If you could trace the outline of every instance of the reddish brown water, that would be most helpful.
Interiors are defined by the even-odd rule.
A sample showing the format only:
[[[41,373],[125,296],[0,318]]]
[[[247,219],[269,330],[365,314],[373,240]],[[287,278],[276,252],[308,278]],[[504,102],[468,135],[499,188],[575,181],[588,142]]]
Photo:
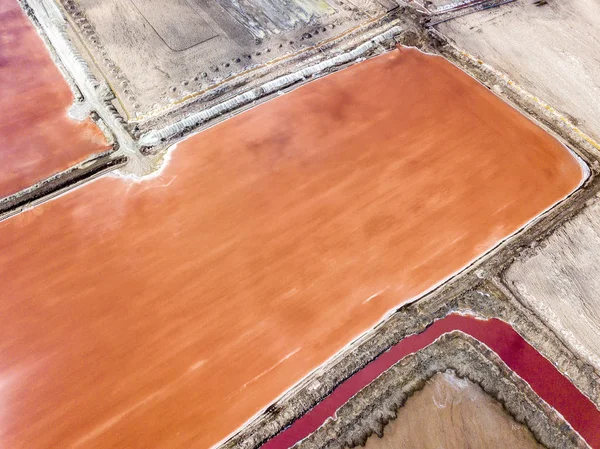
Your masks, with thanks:
[[[80,122],[69,119],[67,113],[74,100],[68,85],[54,64],[43,42],[15,0],[0,0],[0,192],[0,198],[15,193],[73,165],[96,153],[107,150],[108,146],[101,132],[90,119]]]
[[[0,365],[2,421],[0,445],[12,448],[209,447],[227,436],[291,386],[381,319],[383,314],[442,281],[572,191],[582,179],[580,166],[562,145],[448,62],[413,50],[398,50],[318,80],[181,142],[161,176],[139,183],[106,177],[0,224]]]

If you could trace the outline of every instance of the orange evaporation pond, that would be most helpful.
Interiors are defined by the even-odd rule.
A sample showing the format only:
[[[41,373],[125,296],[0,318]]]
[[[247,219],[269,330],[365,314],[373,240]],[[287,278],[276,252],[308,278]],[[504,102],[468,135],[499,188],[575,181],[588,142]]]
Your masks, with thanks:
[[[157,447],[163,449],[211,447],[233,432],[264,407],[396,307],[440,283],[575,189],[583,179],[582,167],[561,144],[446,60],[401,48],[316,81],[226,121],[179,144],[165,170],[157,177],[138,183],[110,176],[0,223],[0,366],[2,417],[0,446],[13,448],[58,448]]]
[[[0,0],[0,132],[0,198],[13,194],[78,163],[97,153],[110,149],[101,132],[90,119],[80,122],[70,119],[67,114],[73,102],[73,97],[68,85],[53,62],[42,40],[15,0]]]

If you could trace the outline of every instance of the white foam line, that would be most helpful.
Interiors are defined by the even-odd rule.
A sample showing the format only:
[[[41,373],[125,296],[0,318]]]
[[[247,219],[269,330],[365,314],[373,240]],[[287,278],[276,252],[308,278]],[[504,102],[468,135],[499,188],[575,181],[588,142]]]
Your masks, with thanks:
[[[169,164],[173,156],[173,153],[181,141],[168,147],[162,154],[157,156],[159,160],[157,163],[159,167],[147,174],[141,175],[131,172],[127,172],[127,164],[113,171],[106,173],[106,176],[117,178],[134,183],[138,184],[142,182],[158,178],[162,176]],[[190,136],[185,139],[186,140],[192,136]],[[150,155],[145,157],[151,157]]]
[[[240,390],[241,390],[245,388],[250,384],[254,382],[270,372],[290,358],[301,350],[301,347],[299,347],[294,350],[282,358],[272,366],[259,374],[241,386]]]
[[[364,301],[363,301],[362,305],[363,304],[370,302],[373,299],[381,294],[389,288],[390,287],[386,287],[386,288],[380,290],[369,297]]]
[[[377,36],[357,47],[353,50],[308,67],[288,75],[281,76],[258,87],[205,110],[193,114],[175,123],[158,130],[153,130],[141,136],[139,143],[143,146],[154,146],[188,128],[193,127],[262,97],[276,92],[285,87],[324,71],[329,68],[355,60],[379,44],[393,37],[401,32],[402,28],[398,26],[394,26],[384,33]]]
[[[206,361],[205,359],[201,359],[190,366],[187,371],[183,373],[174,380],[150,394],[106,420],[84,435],[72,444],[71,447],[75,448],[95,439],[125,418],[128,415],[149,403],[160,396],[164,393],[193,372],[205,365]]]
[[[71,445],[72,449],[78,447],[98,437],[116,424],[128,415],[151,401],[166,391],[171,385],[167,385],[142,399],[104,422],[87,433]]]

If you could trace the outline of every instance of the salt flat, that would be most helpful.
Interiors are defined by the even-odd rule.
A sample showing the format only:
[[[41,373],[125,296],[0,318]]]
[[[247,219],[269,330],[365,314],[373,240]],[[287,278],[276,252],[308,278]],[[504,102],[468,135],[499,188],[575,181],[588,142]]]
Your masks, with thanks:
[[[451,39],[456,45],[507,74],[520,85],[563,113],[585,132],[597,140],[600,140],[600,3],[594,0],[549,1],[545,6],[536,6],[533,1],[519,0],[513,3],[462,17],[438,25],[438,30]]]

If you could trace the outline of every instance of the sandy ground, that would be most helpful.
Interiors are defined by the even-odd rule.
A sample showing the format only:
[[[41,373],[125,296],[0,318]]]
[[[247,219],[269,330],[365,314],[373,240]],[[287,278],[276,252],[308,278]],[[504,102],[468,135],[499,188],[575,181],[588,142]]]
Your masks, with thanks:
[[[320,0],[291,0],[284,3],[272,0],[248,1],[221,0],[208,2],[200,0],[160,2],[145,0],[126,2],[115,0],[100,1],[94,0],[61,0],[66,14],[70,14],[74,24],[81,24],[81,13],[90,21],[80,33],[80,41],[86,49],[81,52],[92,64],[96,63],[103,75],[109,81],[123,108],[131,118],[142,117],[187,97],[220,84],[223,80],[274,61],[333,38],[368,20],[374,15],[382,15],[388,10],[375,0],[364,0],[365,6],[359,11],[349,3]]]
[[[429,449],[498,448],[531,449],[545,447],[538,443],[528,429],[508,415],[501,404],[489,396],[477,385],[465,379],[461,379],[450,373],[439,373],[429,380],[424,389],[414,394],[399,411],[397,418],[385,427],[383,439],[374,434],[367,441],[365,449],[395,449],[408,446],[413,449]]]
[[[70,167],[97,153],[107,150],[108,146],[101,132],[90,119],[78,123],[66,115],[74,100],[68,85],[51,59],[43,42],[15,0],[0,0],[0,93],[0,192],[0,198],[17,192]]]
[[[571,0],[567,1],[549,0],[547,5],[538,7],[528,0],[519,0],[514,3],[452,20],[438,26],[439,30],[462,48],[507,74],[525,88],[568,116],[587,133],[600,141],[600,4],[595,0]]]
[[[557,230],[535,253],[533,257],[519,261],[512,265],[507,274],[507,281],[516,292],[535,310],[544,318],[548,325],[569,341],[576,350],[600,369],[600,301],[598,294],[600,290],[600,205],[595,203],[577,217]]]
[[[583,177],[580,165],[561,144],[444,59],[403,48],[325,77],[204,131],[179,144],[161,175],[142,182],[106,177],[0,224],[0,374],[2,389],[3,424],[0,446],[31,449],[53,447],[92,448],[120,447],[203,448],[216,444],[393,309],[443,281],[576,188]]]

